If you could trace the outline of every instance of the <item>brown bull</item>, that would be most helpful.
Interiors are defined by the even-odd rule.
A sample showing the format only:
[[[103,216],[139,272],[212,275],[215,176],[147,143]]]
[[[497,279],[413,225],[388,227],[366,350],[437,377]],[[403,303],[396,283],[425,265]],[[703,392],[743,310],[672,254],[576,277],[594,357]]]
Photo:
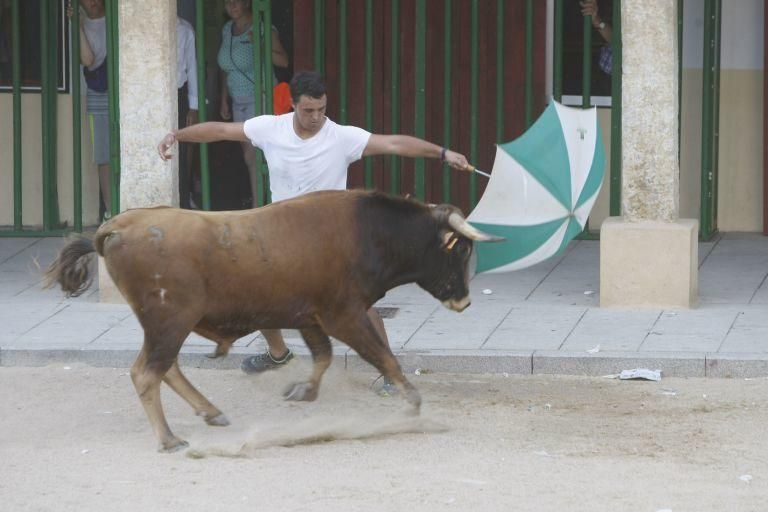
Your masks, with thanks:
[[[344,342],[395,383],[415,414],[420,410],[420,393],[403,377],[398,363],[365,312],[389,290],[403,284],[415,282],[451,309],[460,311],[468,306],[468,264],[473,240],[493,240],[466,223],[458,209],[449,205],[431,206],[378,193],[355,191],[331,191],[314,193],[254,210],[231,212],[200,212],[161,207],[125,211],[100,227],[93,241],[82,237],[66,245],[48,271],[49,284],[59,283],[68,296],[80,294],[89,286],[88,261],[93,251],[104,257],[108,272],[144,328],[144,343],[130,375],[162,449],[170,451],[187,445],[170,431],[160,401],[160,381],[164,381],[189,403],[209,425],[228,425],[226,417],[189,383],[178,367],[177,356],[189,332],[195,332],[217,343],[216,355],[226,355],[234,340],[260,329],[298,328],[313,356],[313,370],[307,382],[296,383],[284,393],[287,400],[315,400],[321,379],[332,359],[330,335]]]

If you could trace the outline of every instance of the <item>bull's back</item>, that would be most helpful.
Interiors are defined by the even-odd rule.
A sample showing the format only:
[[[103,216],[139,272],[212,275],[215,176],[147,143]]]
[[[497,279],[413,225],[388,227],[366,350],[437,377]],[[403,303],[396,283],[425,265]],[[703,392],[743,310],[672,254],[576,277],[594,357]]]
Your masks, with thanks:
[[[255,308],[293,302],[300,296],[310,300],[344,287],[345,270],[355,258],[354,229],[354,209],[357,193],[320,193],[258,209],[233,212],[201,212],[168,208],[135,209],[121,213],[99,229],[95,240],[99,253],[103,255],[111,276],[128,300],[137,299],[149,289],[160,287],[176,294],[197,294],[213,304],[249,303]]]

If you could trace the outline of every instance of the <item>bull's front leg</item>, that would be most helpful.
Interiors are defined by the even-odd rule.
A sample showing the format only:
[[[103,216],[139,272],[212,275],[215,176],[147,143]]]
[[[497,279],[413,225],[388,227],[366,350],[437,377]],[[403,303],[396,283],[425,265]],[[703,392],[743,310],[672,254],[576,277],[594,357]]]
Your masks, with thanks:
[[[347,317],[332,322],[328,322],[327,329],[328,334],[337,338],[344,342],[357,352],[361,357],[371,364],[384,376],[395,384],[408,405],[407,413],[417,416],[420,412],[421,397],[418,391],[405,377],[397,360],[392,353],[387,343],[381,337],[366,313],[362,310],[351,319]]]
[[[297,401],[314,401],[318,395],[320,382],[323,375],[331,363],[332,351],[332,347],[331,342],[327,334],[319,327],[300,329],[301,334],[313,357],[313,371],[308,381],[290,385],[285,391],[283,395],[286,400]]]

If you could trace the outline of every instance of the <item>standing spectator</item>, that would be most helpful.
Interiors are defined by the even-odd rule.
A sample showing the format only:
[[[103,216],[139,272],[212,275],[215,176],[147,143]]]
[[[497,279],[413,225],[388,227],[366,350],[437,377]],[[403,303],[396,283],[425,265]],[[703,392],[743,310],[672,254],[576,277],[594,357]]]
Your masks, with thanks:
[[[226,121],[233,120],[237,124],[255,116],[255,98],[254,91],[256,78],[253,57],[254,45],[259,41],[252,32],[253,18],[250,0],[225,0],[225,10],[231,19],[224,26],[222,32],[222,40],[217,59],[222,72],[222,79],[220,111],[221,118]],[[241,141],[243,156],[249,172],[253,206],[257,206],[257,185],[258,181],[255,149],[248,141]],[[276,28],[272,26],[272,60],[274,66],[285,68],[289,65],[288,56],[280,41]]]
[[[80,16],[80,59],[87,86],[86,95],[86,112],[93,150],[93,161],[98,166],[99,184],[104,210],[104,219],[111,215],[111,180],[107,80],[106,14],[104,0],[79,0],[80,6],[86,16]],[[73,11],[71,2],[67,9],[67,15],[71,18]]]

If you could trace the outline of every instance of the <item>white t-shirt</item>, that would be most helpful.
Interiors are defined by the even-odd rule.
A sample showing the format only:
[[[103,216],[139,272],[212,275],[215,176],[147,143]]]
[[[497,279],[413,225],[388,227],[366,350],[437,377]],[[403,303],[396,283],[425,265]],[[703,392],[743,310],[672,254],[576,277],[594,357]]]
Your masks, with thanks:
[[[106,16],[94,19],[89,18],[85,15],[81,14],[83,21],[83,27],[85,35],[94,56],[93,64],[89,68],[91,71],[97,68],[103,63],[107,54],[106,31]]]
[[[297,135],[293,126],[294,112],[277,116],[269,115],[257,116],[244,122],[244,132],[253,145],[263,150],[269,167],[270,185],[273,202],[296,197],[313,191],[324,190],[338,190],[346,188],[348,165],[361,158],[370,137],[372,133],[357,127],[339,125],[327,118],[321,130],[311,138],[304,140]]]

